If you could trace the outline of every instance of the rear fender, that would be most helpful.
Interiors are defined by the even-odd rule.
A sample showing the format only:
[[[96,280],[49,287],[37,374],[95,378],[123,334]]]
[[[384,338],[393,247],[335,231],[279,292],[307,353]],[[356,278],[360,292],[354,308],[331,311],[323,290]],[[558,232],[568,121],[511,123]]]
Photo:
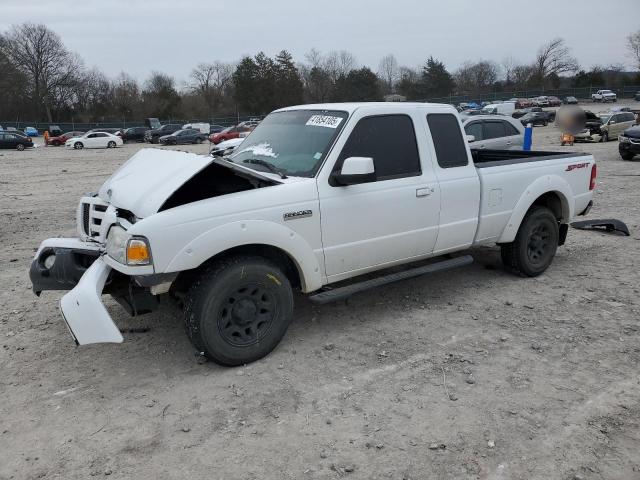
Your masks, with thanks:
[[[524,217],[530,208],[539,197],[549,192],[555,192],[560,198],[562,210],[562,217],[559,223],[568,223],[574,215],[574,204],[568,199],[573,199],[572,191],[568,182],[558,175],[545,175],[537,179],[528,187],[517,203],[508,222],[497,243],[510,243],[515,239],[517,232]]]
[[[202,234],[183,247],[168,264],[164,272],[177,272],[196,268],[209,259],[227,250],[245,245],[257,244],[266,245],[278,248],[286,253],[293,261],[299,273],[303,292],[310,292],[322,288],[322,276],[320,266],[313,250],[304,238],[294,231],[282,225],[272,222],[260,220],[251,220],[230,223],[210,230]]]

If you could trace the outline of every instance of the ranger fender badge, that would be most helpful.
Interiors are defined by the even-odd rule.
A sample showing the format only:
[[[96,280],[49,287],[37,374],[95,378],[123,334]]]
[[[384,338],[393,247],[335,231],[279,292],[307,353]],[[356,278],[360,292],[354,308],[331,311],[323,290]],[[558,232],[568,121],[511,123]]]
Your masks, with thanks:
[[[311,217],[312,215],[312,210],[300,210],[300,211],[284,213],[283,216],[284,221],[286,221],[295,219]]]

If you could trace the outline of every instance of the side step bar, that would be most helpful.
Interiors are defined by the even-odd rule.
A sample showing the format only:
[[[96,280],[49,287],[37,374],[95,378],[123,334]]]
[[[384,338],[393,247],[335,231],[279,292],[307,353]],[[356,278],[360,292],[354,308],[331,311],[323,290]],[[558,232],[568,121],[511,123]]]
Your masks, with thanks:
[[[384,285],[428,274],[447,270],[471,264],[473,261],[473,257],[468,255],[458,257],[407,270],[378,277],[368,280],[333,289],[325,290],[307,297],[314,303],[323,304],[348,298],[357,293]]]

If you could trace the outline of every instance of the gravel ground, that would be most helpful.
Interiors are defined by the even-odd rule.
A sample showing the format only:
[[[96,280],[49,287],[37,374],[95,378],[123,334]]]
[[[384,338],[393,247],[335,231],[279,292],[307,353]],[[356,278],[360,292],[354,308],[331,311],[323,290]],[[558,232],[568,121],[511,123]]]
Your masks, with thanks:
[[[35,249],[45,237],[74,235],[74,211],[81,193],[95,190],[113,170],[141,147],[129,144],[117,150],[69,151],[62,148],[43,148],[22,152],[0,150],[0,479],[44,478],[83,479],[93,476],[144,479],[169,478],[270,479],[340,478],[367,479],[640,479],[640,357],[639,286],[640,162],[624,162],[618,155],[616,142],[559,147],[559,132],[550,126],[534,129],[534,149],[591,151],[599,162],[599,182],[590,218],[613,217],[627,222],[632,237],[573,230],[546,275],[533,279],[515,278],[502,270],[497,247],[473,249],[474,265],[444,274],[416,279],[357,295],[348,302],[318,307],[301,297],[297,299],[296,318],[281,345],[267,358],[245,367],[230,369],[198,361],[183,331],[179,311],[174,307],[132,320],[109,298],[105,303],[121,328],[146,327],[146,333],[125,333],[124,344],[75,347],[56,308],[61,293],[45,292],[39,299],[32,294],[27,272]],[[207,144],[187,149],[205,153]]]

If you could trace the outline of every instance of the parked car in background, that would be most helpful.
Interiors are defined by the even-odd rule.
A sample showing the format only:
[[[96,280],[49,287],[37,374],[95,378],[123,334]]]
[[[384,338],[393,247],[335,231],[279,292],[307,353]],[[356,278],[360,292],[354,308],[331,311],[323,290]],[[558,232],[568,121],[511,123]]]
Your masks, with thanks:
[[[61,128],[57,125],[49,125],[48,130],[50,138],[51,137],[59,136],[63,134],[63,132]]]
[[[578,101],[576,97],[572,96],[568,96],[563,99],[563,103],[569,105],[574,105],[578,104]]]
[[[482,115],[480,116],[469,117],[463,121],[463,127],[467,136],[473,136],[473,139],[468,139],[471,149],[521,149],[524,141],[524,128],[519,121],[510,117],[497,117],[493,115]]]
[[[221,142],[226,140],[230,140],[236,138],[242,138],[247,136],[255,127],[240,124],[238,125],[229,127],[225,129],[218,133],[211,135],[209,138],[212,143],[217,144]]]
[[[77,137],[72,137],[65,142],[65,146],[68,148],[78,149],[89,148],[114,148],[123,145],[123,141],[121,137],[108,132],[99,131],[97,132],[88,132],[81,136]]]
[[[191,124],[187,124],[183,125],[182,129],[194,129],[205,135],[209,135],[210,133],[210,124],[208,123],[189,123]]]
[[[237,147],[244,141],[244,138],[237,138],[221,142],[211,148],[209,154],[215,156],[225,156],[230,154],[234,152]]]
[[[103,132],[109,133],[113,135],[121,136],[124,130],[121,128],[103,127],[105,128],[99,127],[101,128],[96,128],[88,130],[88,131],[84,133],[88,133]]]
[[[635,124],[635,115],[630,112],[620,112],[618,113],[606,113],[598,115],[602,121],[602,125],[600,128],[602,135],[601,141],[606,142],[611,139],[615,139],[627,129]]]
[[[549,117],[546,112],[531,112],[519,118],[520,121],[523,126],[527,126],[529,123],[533,126],[547,126],[549,122]]]
[[[39,136],[39,134],[38,130],[34,127],[27,127],[24,129],[24,133],[30,137],[35,137]]]
[[[535,97],[535,106],[543,107],[550,106],[549,100],[548,97],[544,96],[537,96],[539,97]]]
[[[210,135],[213,134],[218,133],[225,129],[225,127],[220,125],[210,125],[209,133]]]
[[[159,142],[166,145],[193,144],[201,143],[207,139],[206,135],[195,129],[183,129],[175,132],[169,135],[166,135],[159,138]]]
[[[617,102],[617,95],[610,90],[599,90],[591,96],[592,101],[597,102]]]
[[[130,127],[123,131],[121,135],[120,135],[124,142],[144,142],[145,133],[149,130],[147,127]]]
[[[0,148],[7,149],[15,149],[21,151],[26,148],[30,148],[34,146],[32,141],[30,137],[17,134],[16,132],[0,131]]]
[[[167,124],[163,125],[156,129],[150,129],[145,133],[144,140],[151,143],[158,143],[160,137],[171,134],[183,128],[180,124]]]
[[[635,95],[634,98],[636,101],[640,101],[640,90],[638,93],[637,91]]]
[[[574,135],[574,142],[599,142],[602,137],[601,127],[602,125],[602,120],[599,116],[588,110],[585,110],[585,126],[581,131]]]
[[[558,97],[554,96],[549,96],[547,97],[548,105],[552,107],[560,106],[562,103],[562,102]]]
[[[58,136],[50,136],[46,144],[53,146],[60,146],[65,144],[67,140],[74,137],[78,137],[84,135],[85,132],[79,131],[73,131],[67,132],[62,134]]]
[[[530,108],[526,108],[518,110],[512,113],[512,117],[515,118],[519,118],[531,112],[541,112],[543,111],[541,107],[528,107]]]
[[[501,103],[497,103],[485,105],[482,109],[482,115],[506,115],[511,116],[515,111],[515,102],[505,102]]]
[[[640,126],[634,126],[627,129],[618,137],[619,143],[619,152],[623,160],[632,160],[635,155],[640,155]]]

